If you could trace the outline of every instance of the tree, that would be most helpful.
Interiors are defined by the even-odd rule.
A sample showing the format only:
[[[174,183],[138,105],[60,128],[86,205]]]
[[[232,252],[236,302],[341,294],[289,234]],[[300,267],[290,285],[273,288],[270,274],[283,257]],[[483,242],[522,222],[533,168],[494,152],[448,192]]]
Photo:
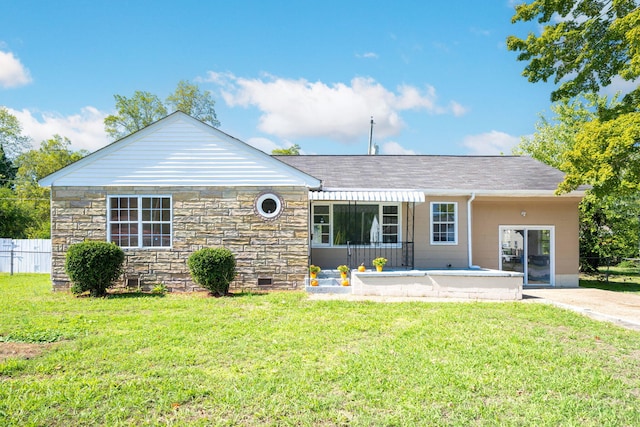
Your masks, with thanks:
[[[22,134],[22,127],[16,117],[9,113],[8,109],[4,107],[0,107],[0,148],[7,157],[13,158],[29,146],[30,139]]]
[[[273,149],[271,153],[273,155],[299,155],[300,153],[300,147],[297,143],[287,148],[277,149]]]
[[[594,194],[600,196],[615,194],[623,196],[635,195],[640,189],[640,111],[621,115],[614,119],[605,121],[598,119],[585,123],[577,135],[574,147],[565,154],[562,169],[566,171],[565,179],[558,188],[559,193],[569,192],[584,184],[592,185]]]
[[[599,122],[599,112],[606,110],[611,111],[619,105],[618,99],[609,100],[604,96],[587,94],[583,97],[570,100],[566,99],[552,105],[551,109],[556,115],[550,119],[542,116],[536,126],[536,133],[531,137],[524,137],[514,151],[517,154],[527,154],[543,162],[559,169],[571,176],[576,164],[581,164],[587,169],[576,174],[581,177],[587,177],[593,160],[587,157],[587,153],[575,154],[580,146],[579,141],[591,132],[590,125]],[[588,271],[596,270],[602,257],[628,257],[637,256],[639,220],[637,213],[640,207],[638,198],[634,192],[604,191],[598,187],[594,187],[594,191],[587,193],[580,206],[580,244],[581,268]],[[572,156],[579,156],[574,161],[567,161]]]
[[[7,158],[1,145],[0,148],[0,187],[8,187],[15,177],[16,172],[17,168],[13,164],[11,160]]]
[[[174,93],[167,98],[166,103],[175,111],[181,111],[201,121],[216,127],[220,126],[220,122],[217,119],[216,113],[214,107],[216,102],[212,99],[210,91],[201,92],[199,88],[196,84],[192,84],[185,80],[181,80],[178,84]]]
[[[50,238],[50,189],[38,186],[38,180],[78,160],[87,154],[86,150],[74,151],[70,149],[70,140],[57,135],[47,141],[42,141],[38,150],[31,150],[20,155],[15,161],[18,168],[14,182],[15,197],[21,200],[22,205],[30,209],[32,220],[26,229],[27,238]]]
[[[542,162],[558,169],[563,169],[564,158],[566,153],[574,148],[576,137],[585,123],[597,118],[597,111],[607,106],[607,97],[590,94],[586,94],[582,97],[573,99],[564,99],[551,105],[551,110],[556,116],[549,120],[541,114],[535,126],[536,132],[530,137],[523,137],[514,150],[514,154],[526,154]],[[617,103],[616,98],[611,103]]]
[[[33,225],[33,217],[29,208],[25,206],[17,199],[15,194],[10,188],[0,187],[0,238],[10,238],[19,239],[28,237],[27,229]]]
[[[130,99],[120,95],[115,95],[117,113],[106,117],[104,121],[106,133],[115,140],[120,139],[145,127],[167,115],[166,108],[160,99],[155,95],[148,92],[136,91]]]
[[[135,91],[133,96],[129,98],[119,95],[114,95],[117,113],[106,117],[104,121],[106,133],[115,140],[120,139],[145,127],[167,115],[168,107],[176,111],[181,111],[199,120],[216,127],[220,125],[214,109],[215,102],[208,91],[201,92],[198,86],[183,80],[178,83],[175,90],[166,100],[167,106],[162,102],[159,97],[149,92]]]
[[[531,82],[547,81],[552,78],[558,86],[551,94],[552,101],[559,101],[554,112],[559,113],[560,120],[557,124],[541,123],[533,138],[523,141],[519,149],[565,172],[565,178],[558,188],[557,193],[569,192],[584,184],[592,186],[581,205],[581,254],[604,256],[635,254],[637,249],[640,206],[637,194],[640,187],[640,88],[637,80],[640,75],[640,8],[635,0],[534,0],[516,7],[512,23],[536,21],[544,26],[539,35],[529,33],[525,40],[512,35],[506,40],[509,50],[520,52],[517,59],[528,62],[523,73]],[[632,82],[620,101],[597,96],[601,89],[611,85],[617,78]],[[590,102],[578,108],[583,96]]]
[[[535,21],[544,26],[540,35],[529,33],[525,40],[515,36],[508,36],[507,45],[509,50],[520,52],[517,58],[522,61],[529,61],[522,74],[531,82],[548,81],[551,77],[559,87],[550,94],[552,101],[575,97],[585,92],[596,93],[602,88],[610,85],[616,76],[631,82],[640,76],[640,9],[635,0],[535,0],[530,2],[516,6],[516,12],[512,19],[512,23]],[[636,86],[622,101],[626,104],[633,104],[640,95],[640,87]]]

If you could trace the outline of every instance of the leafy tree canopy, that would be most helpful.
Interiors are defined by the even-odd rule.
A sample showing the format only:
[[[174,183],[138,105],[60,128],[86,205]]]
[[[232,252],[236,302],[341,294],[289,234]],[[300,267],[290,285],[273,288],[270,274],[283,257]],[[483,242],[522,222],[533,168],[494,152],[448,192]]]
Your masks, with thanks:
[[[24,234],[29,238],[50,238],[50,202],[49,198],[50,192],[49,188],[40,187],[36,181],[84,157],[88,152],[84,150],[78,151],[71,151],[69,139],[56,135],[52,138],[41,142],[39,149],[25,152],[16,158],[16,164],[18,168],[14,182],[14,194],[20,204],[29,210],[30,219],[24,228]]]
[[[175,91],[167,98],[166,104],[156,95],[149,92],[135,91],[131,99],[121,95],[114,95],[116,102],[116,114],[107,116],[104,121],[107,134],[115,140],[123,138],[141,129],[166,116],[169,109],[186,113],[197,119],[216,127],[220,125],[216,115],[214,107],[215,103],[209,91],[202,92],[197,85],[183,80],[178,83]]]
[[[8,187],[15,177],[16,172],[17,168],[13,164],[11,160],[7,158],[1,145],[0,146],[0,187]]]
[[[18,186],[22,182],[36,183],[40,179],[80,159],[89,153],[86,150],[74,151],[70,149],[71,142],[68,138],[55,135],[51,139],[41,142],[40,147],[36,150],[31,150],[20,155],[16,160],[18,167],[16,178]]]
[[[135,91],[133,96],[129,98],[119,95],[115,95],[117,113],[106,117],[104,121],[106,133],[115,140],[122,138],[145,127],[167,115],[167,111],[161,100],[155,95],[148,92],[139,91]]]
[[[166,103],[175,111],[181,111],[201,121],[216,127],[220,126],[220,122],[218,121],[214,107],[215,103],[209,91],[201,92],[199,88],[196,84],[192,84],[185,80],[181,80],[178,84],[174,93],[167,98]]]
[[[598,119],[585,123],[577,135],[573,149],[566,152],[561,168],[567,171],[565,179],[558,188],[559,192],[568,192],[585,183],[592,185],[594,194],[603,196],[616,193],[623,196],[637,193],[640,189],[640,111],[621,115],[614,119],[605,121]]]
[[[514,150],[514,154],[527,154],[544,163],[566,172],[566,167],[564,157],[566,152],[574,148],[576,137],[586,122],[594,120],[598,117],[597,111],[603,108],[607,108],[607,98],[593,94],[587,94],[582,97],[571,99],[565,99],[551,105],[551,111],[556,115],[550,119],[541,114],[535,126],[536,132],[531,136],[522,137],[520,144]],[[617,104],[617,100],[613,99],[611,105]]]
[[[273,149],[271,153],[273,155],[299,155],[300,153],[300,147],[297,143],[291,146],[291,147],[279,149]]]
[[[27,136],[22,135],[22,126],[16,117],[11,114],[6,107],[0,106],[0,147],[6,156],[10,158],[14,158],[21,152],[29,146],[30,140]]]
[[[618,146],[617,141],[609,140],[607,144],[584,144],[592,135],[595,127],[599,133],[601,110],[613,111],[620,105],[616,98],[609,101],[606,97],[593,94],[587,94],[582,97],[563,100],[552,105],[553,117],[549,118],[542,116],[536,126],[536,133],[531,137],[524,137],[514,151],[517,154],[527,154],[567,173],[565,182],[561,184],[560,192],[569,191],[586,182],[594,185],[593,190],[587,193],[580,206],[580,255],[582,259],[581,268],[585,270],[597,269],[600,257],[630,257],[637,256],[640,201],[635,191],[620,191],[617,179],[629,176],[622,172],[622,161],[607,163],[605,153],[614,153],[615,149],[609,150],[609,144]],[[617,175],[611,172],[609,167],[616,164],[621,173]],[[606,127],[613,126],[610,122]]]
[[[12,190],[6,187],[0,187],[0,238],[12,238],[17,239],[24,238],[28,238],[28,228],[32,226],[34,222],[30,209],[18,200]]]
[[[534,21],[544,25],[541,34],[529,33],[525,39],[514,36],[507,37],[507,49],[519,52],[518,60],[529,61],[523,73],[531,82],[546,81],[553,77],[553,82],[561,84],[551,95],[552,102],[576,96],[584,92],[596,93],[602,88],[610,85],[616,76],[631,82],[640,76],[640,9],[635,0],[537,0],[516,6],[516,12],[512,19],[512,23]],[[636,87],[625,102],[632,102],[632,98],[637,97],[640,90]]]

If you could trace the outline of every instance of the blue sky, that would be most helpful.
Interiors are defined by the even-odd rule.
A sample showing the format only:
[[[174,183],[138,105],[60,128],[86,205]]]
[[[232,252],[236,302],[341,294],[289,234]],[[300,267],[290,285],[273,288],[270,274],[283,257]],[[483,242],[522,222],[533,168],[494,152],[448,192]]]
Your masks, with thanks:
[[[135,90],[149,91],[165,99],[182,78],[196,83],[213,94],[221,130],[269,152],[273,148],[299,144],[305,154],[366,154],[370,116],[375,117],[374,139],[383,154],[508,154],[521,136],[532,134],[539,113],[548,110],[551,84],[530,83],[520,75],[525,64],[516,61],[516,54],[506,50],[505,39],[509,34],[525,35],[536,26],[511,23],[514,0],[408,1],[170,1],[98,0],[92,1],[4,0],[0,5],[0,104],[10,109],[36,143],[57,133],[71,139],[74,148],[96,149],[110,142],[104,131],[103,118],[114,111],[114,94],[130,97]]]

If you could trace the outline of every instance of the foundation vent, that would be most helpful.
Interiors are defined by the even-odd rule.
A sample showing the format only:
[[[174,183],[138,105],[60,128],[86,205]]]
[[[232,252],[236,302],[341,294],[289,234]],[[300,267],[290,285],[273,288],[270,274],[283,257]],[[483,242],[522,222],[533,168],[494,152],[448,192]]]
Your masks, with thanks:
[[[273,279],[271,278],[258,278],[258,286],[272,286],[273,284]]]

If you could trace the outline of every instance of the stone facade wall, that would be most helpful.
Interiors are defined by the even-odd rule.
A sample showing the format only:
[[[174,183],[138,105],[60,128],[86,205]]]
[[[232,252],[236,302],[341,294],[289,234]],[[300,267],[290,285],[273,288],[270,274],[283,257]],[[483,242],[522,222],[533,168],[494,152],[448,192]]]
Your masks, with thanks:
[[[189,255],[200,248],[225,246],[236,255],[238,275],[230,287],[235,290],[252,289],[294,289],[303,287],[308,264],[308,193],[306,188],[288,187],[269,188],[247,187],[106,187],[53,187],[52,192],[52,279],[55,289],[68,289],[70,284],[64,269],[66,251],[70,245],[87,240],[107,241],[107,197],[118,195],[171,195],[173,217],[172,248],[125,249],[125,276],[139,278],[144,289],[149,289],[158,283],[164,283],[170,290],[189,291],[201,289],[191,280],[187,265]],[[283,213],[275,219],[267,220],[258,215],[254,208],[255,199],[267,190],[280,196],[283,202]]]

